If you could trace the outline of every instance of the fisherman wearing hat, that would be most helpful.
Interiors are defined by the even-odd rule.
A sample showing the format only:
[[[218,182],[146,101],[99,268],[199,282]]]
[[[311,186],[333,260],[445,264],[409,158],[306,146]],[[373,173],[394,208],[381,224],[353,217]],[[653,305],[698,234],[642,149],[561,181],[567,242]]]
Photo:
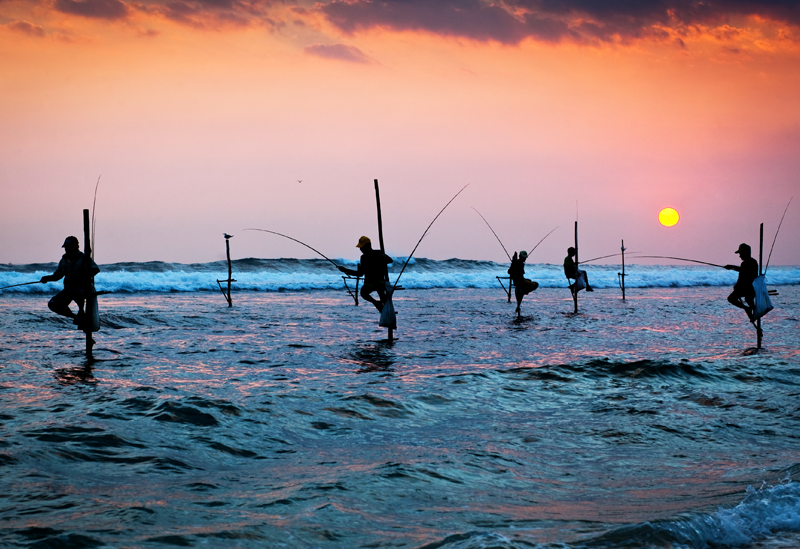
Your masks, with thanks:
[[[53,275],[46,275],[41,278],[40,283],[57,281],[64,278],[64,289],[53,297],[48,304],[49,309],[60,315],[73,319],[74,324],[79,325],[84,314],[84,305],[85,301],[84,288],[88,277],[96,275],[100,270],[93,260],[89,259],[90,264],[87,270],[84,262],[88,259],[79,249],[79,240],[74,236],[68,236],[62,246],[65,250],[56,270]],[[74,301],[78,306],[78,314],[73,313],[69,306]]]
[[[354,270],[339,266],[339,271],[352,276],[364,276],[364,282],[360,291],[361,297],[375,306],[381,312],[387,299],[386,285],[387,265],[393,262],[392,258],[378,250],[373,250],[370,239],[365,236],[361,236],[356,247],[360,249],[362,253],[359,264],[358,269]],[[370,294],[377,291],[380,301],[376,300]]]
[[[724,269],[737,271],[739,273],[737,281],[733,287],[733,291],[727,298],[730,303],[739,308],[744,309],[750,321],[754,320],[753,313],[755,305],[755,290],[752,282],[759,276],[759,267],[758,263],[751,255],[751,247],[745,243],[741,243],[735,253],[739,255],[742,261],[741,266],[730,265],[726,265]],[[742,298],[747,304],[742,303]]]
[[[525,271],[525,264],[528,254],[524,249],[517,254],[516,251],[512,257],[511,266],[507,271],[515,288],[515,293],[517,304],[516,312],[519,316],[521,311],[520,307],[524,296],[538,288],[539,284],[524,277]]]

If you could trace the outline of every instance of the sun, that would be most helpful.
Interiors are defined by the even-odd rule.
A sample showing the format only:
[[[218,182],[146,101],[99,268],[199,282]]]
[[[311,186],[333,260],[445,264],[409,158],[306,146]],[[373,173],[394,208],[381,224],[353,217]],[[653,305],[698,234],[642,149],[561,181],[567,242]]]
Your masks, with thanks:
[[[661,210],[658,217],[659,221],[662,225],[667,227],[671,227],[677,224],[680,218],[678,212],[672,208],[668,207]]]

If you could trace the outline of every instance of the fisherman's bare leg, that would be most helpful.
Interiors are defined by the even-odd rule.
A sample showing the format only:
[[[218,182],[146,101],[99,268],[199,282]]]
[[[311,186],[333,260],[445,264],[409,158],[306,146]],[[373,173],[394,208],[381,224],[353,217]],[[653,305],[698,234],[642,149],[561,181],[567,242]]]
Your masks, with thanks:
[[[728,302],[737,307],[743,309],[752,323],[753,320],[754,301],[752,297],[748,296],[744,296],[735,291],[727,297]],[[746,306],[742,301],[743,297],[747,303]]]
[[[73,297],[66,291],[62,291],[51,298],[48,303],[49,309],[59,315],[74,319],[77,315],[69,308],[69,304],[73,301]],[[79,305],[79,312],[82,312],[82,301]]]
[[[371,292],[377,291],[376,289],[365,285],[361,288],[360,295],[364,300],[373,304],[379,312],[382,311],[383,307],[384,299],[377,300],[371,296]],[[379,297],[382,297],[380,291],[378,291]]]

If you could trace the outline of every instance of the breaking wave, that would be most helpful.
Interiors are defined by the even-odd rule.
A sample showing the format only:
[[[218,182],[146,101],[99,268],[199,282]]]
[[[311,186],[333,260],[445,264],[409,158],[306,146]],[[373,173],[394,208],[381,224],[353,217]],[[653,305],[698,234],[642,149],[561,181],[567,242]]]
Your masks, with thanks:
[[[177,292],[218,291],[217,280],[227,280],[227,263],[222,261],[208,263],[188,264],[157,262],[101,264],[101,273],[95,278],[98,290],[117,292]],[[271,259],[249,258],[233,261],[234,287],[238,290],[267,291],[295,291],[339,289],[343,286],[342,276],[325,260]],[[446,288],[498,288],[497,277],[507,277],[508,264],[461,259],[433,260],[421,258],[411,260],[401,280],[402,287],[413,289]],[[713,267],[689,266],[626,265],[626,286],[630,288],[729,286],[736,281],[737,273]],[[20,265],[0,264],[0,286],[31,282],[55,271],[56,263]],[[567,287],[561,265],[531,264],[526,266],[526,276],[546,288]],[[618,286],[619,265],[587,265],[586,269],[592,286],[599,288],[614,288]],[[767,281],[770,285],[800,284],[800,266],[773,266],[768,272]],[[46,284],[34,284],[0,291],[26,293],[50,293],[61,288],[61,282]],[[393,281],[407,258],[396,258],[390,269]],[[355,260],[336,260],[337,264],[354,267]]]

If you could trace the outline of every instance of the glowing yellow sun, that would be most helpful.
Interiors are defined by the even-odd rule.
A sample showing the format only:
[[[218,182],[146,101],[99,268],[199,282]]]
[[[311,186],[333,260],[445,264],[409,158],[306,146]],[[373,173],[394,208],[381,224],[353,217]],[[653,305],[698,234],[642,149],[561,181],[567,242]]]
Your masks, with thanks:
[[[677,224],[680,218],[678,212],[674,209],[669,207],[662,209],[659,213],[659,222],[664,226],[669,227],[673,226]]]

